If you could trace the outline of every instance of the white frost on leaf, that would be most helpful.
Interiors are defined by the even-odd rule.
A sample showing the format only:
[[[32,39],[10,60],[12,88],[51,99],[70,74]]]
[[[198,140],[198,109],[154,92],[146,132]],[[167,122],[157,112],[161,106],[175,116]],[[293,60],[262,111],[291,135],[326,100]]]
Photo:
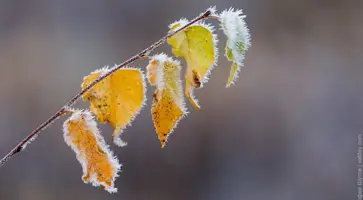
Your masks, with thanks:
[[[152,56],[147,67],[147,75],[150,85],[156,86],[156,89],[154,93],[152,109],[151,110],[155,128],[163,149],[170,135],[176,127],[179,122],[187,113],[187,109],[185,105],[184,97],[180,77],[181,66],[179,61],[174,60],[163,53]]]
[[[176,21],[172,23],[168,26],[170,30],[169,32],[174,31],[175,31],[178,26],[180,28],[186,25],[189,21],[185,18],[181,18],[181,19]]]
[[[166,87],[167,89],[173,91],[173,95],[177,103],[182,111],[186,114],[188,113],[185,103],[184,98],[182,85],[180,77],[181,65],[179,61],[175,60],[168,56],[164,53],[160,53],[155,55],[150,58],[149,65],[147,66],[148,74],[153,71],[154,73],[156,84],[153,84],[150,80],[151,77],[148,78],[150,85],[155,85],[159,92],[163,91]],[[168,84],[172,84],[173,82],[177,83],[175,87]],[[177,69],[172,69],[171,66],[175,68]],[[157,64],[154,67],[153,64]]]
[[[110,150],[99,130],[96,122],[91,112],[88,111],[68,109],[73,114],[64,122],[63,127],[65,141],[72,149],[76,154],[78,160],[82,166],[83,174],[82,178],[85,183],[90,183],[94,186],[98,186],[102,185],[108,192],[113,193],[117,192],[117,188],[114,187],[114,182],[121,167],[118,160]]]
[[[230,78],[227,84],[227,87],[234,83],[235,79],[238,77],[238,73],[243,65],[244,60],[246,51],[248,50],[251,45],[250,40],[250,34],[245,21],[246,16],[243,14],[242,10],[236,10],[232,8],[223,11],[220,15],[221,28],[227,37],[228,40],[226,46],[226,52],[225,54],[228,60],[232,61],[239,67],[234,69],[232,64],[232,66]]]

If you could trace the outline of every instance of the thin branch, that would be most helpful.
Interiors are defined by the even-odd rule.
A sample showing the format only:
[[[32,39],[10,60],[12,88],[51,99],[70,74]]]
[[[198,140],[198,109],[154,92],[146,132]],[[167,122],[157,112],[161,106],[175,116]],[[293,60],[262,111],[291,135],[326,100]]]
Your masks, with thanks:
[[[71,106],[85,93],[90,90],[93,86],[101,81],[121,68],[126,66],[143,57],[146,56],[153,50],[162,44],[168,39],[180,31],[197,22],[203,19],[207,18],[211,15],[211,11],[208,10],[200,16],[192,20],[188,23],[175,31],[169,33],[159,40],[139,53],[120,64],[115,67],[107,73],[97,79],[79,93],[72,98],[71,100],[52,116],[47,120],[43,123],[30,134],[19,143],[4,157],[0,161],[0,168],[10,159],[15,155],[21,152],[29,142],[33,140],[39,133],[50,125],[55,121],[62,115],[67,113],[67,109]]]

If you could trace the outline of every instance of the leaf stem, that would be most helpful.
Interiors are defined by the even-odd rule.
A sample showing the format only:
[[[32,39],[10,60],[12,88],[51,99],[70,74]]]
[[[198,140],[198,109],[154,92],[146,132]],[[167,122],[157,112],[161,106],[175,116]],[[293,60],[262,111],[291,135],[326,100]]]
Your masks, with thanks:
[[[172,32],[170,32],[162,38],[153,44],[137,54],[120,64],[115,67],[107,73],[97,79],[75,96],[57,112],[44,122],[25,138],[20,142],[4,157],[0,161],[0,168],[9,160],[15,155],[21,152],[25,147],[28,144],[39,135],[40,132],[48,127],[61,116],[68,113],[67,111],[69,107],[70,107],[78,100],[79,100],[82,95],[88,91],[95,85],[121,68],[126,66],[143,57],[148,55],[151,51],[158,47],[162,44],[167,41],[167,39],[171,37],[180,31],[197,22],[203,19],[207,18],[211,15],[211,11],[207,10],[206,12],[192,20],[188,23],[182,27]]]
[[[215,19],[220,20],[220,17],[215,15],[211,15],[205,18],[211,19]]]

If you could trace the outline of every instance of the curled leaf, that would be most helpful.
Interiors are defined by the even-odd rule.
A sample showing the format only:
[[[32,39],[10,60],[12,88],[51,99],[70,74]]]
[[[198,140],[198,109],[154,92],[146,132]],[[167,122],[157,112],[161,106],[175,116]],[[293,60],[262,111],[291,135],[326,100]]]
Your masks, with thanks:
[[[242,15],[242,10],[234,10],[232,7],[228,10],[224,10],[220,15],[220,20],[222,29],[227,37],[227,43],[225,49],[225,54],[228,60],[233,61],[231,68],[230,75],[226,87],[229,87],[238,77],[238,73],[242,67],[245,55],[246,52],[251,45],[250,40],[250,35],[245,20],[246,15]]]
[[[75,151],[78,160],[81,164],[83,169],[83,174],[82,178],[85,183],[90,183],[94,186],[102,185],[109,193],[117,192],[117,188],[114,188],[114,183],[121,166],[118,162],[117,158],[113,156],[113,154],[108,148],[103,138],[100,134],[97,125],[90,112],[86,111],[76,110],[63,124],[64,136],[65,142]]]
[[[145,96],[146,88],[143,74],[139,69],[133,68],[122,68],[95,85],[87,92],[83,95],[83,99],[90,101],[90,109],[99,121],[103,123],[107,122],[114,128],[113,137],[114,143],[120,146],[126,146],[125,142],[121,140],[120,136],[123,130],[126,126],[131,124],[132,121],[139,112],[145,103],[146,98]],[[111,69],[105,68],[97,70],[84,78],[82,85],[83,90],[100,76],[108,72]]]
[[[193,106],[199,109],[200,107],[197,101],[193,95],[193,88],[202,88],[204,83],[208,80],[208,76],[215,65],[218,56],[217,41],[216,36],[213,34],[214,28],[210,25],[199,22],[184,29],[168,39],[168,43],[172,46],[172,48],[174,55],[182,57],[186,60],[187,64],[186,75],[185,74],[186,81],[186,85],[185,92],[186,96],[189,100]],[[187,19],[182,19],[175,22],[169,26],[171,32],[173,31],[180,27],[181,27],[188,23]]]
[[[168,138],[172,131],[183,116],[187,113],[184,101],[184,96],[183,96],[180,78],[180,63],[168,57],[164,54],[160,54],[152,57],[149,62],[149,64],[147,67],[149,84],[157,86],[153,96],[152,116],[157,134],[163,148]]]

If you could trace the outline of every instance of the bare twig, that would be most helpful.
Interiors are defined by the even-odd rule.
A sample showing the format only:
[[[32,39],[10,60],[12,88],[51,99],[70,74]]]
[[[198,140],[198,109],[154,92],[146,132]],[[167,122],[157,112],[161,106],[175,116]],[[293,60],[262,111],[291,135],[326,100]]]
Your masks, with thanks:
[[[0,161],[0,168],[11,158],[15,155],[21,152],[29,142],[33,140],[39,133],[50,125],[62,115],[68,113],[67,111],[68,107],[72,106],[82,95],[88,91],[95,85],[116,71],[125,66],[132,63],[137,60],[147,55],[153,50],[165,42],[166,40],[180,31],[197,22],[203,19],[207,18],[211,15],[211,11],[208,10],[200,16],[192,20],[188,23],[175,31],[169,33],[159,40],[139,53],[113,68],[107,73],[97,79],[75,96],[65,105],[58,111],[47,120],[43,123],[30,134],[20,142],[4,157]]]

